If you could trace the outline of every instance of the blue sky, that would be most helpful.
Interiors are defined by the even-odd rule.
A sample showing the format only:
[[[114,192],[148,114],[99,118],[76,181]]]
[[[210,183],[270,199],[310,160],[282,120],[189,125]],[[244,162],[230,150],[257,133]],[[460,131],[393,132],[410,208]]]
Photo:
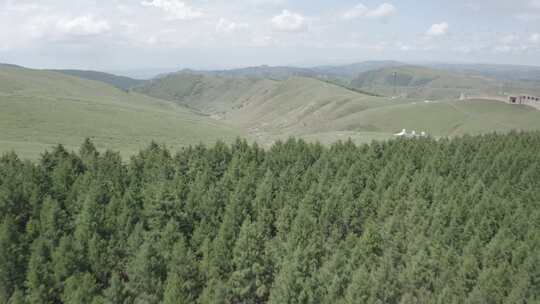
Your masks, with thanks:
[[[447,62],[473,62],[540,65],[540,0],[455,0],[451,1],[431,0],[416,1],[408,0],[383,1],[369,0],[354,1],[348,0],[152,0],[0,0],[0,61],[45,68],[80,68],[110,70],[138,69],[158,67],[197,68],[229,68],[264,64],[277,65],[301,65],[336,64],[370,60],[385,60]]]

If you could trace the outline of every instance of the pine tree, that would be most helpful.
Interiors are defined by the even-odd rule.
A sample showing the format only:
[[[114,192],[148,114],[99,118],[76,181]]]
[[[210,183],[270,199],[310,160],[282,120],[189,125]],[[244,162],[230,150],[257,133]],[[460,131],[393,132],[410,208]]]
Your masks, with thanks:
[[[267,271],[264,258],[265,253],[264,250],[265,243],[263,226],[246,219],[243,224],[237,241],[233,251],[233,258],[234,270],[230,278],[231,291],[234,302],[245,303],[263,303],[267,295],[268,286],[266,280]]]
[[[24,266],[24,261],[21,255],[22,254],[15,225],[10,217],[6,217],[0,224],[0,303],[7,303],[13,293],[21,284],[24,279],[23,275],[25,271]]]
[[[62,297],[62,302],[68,304],[93,303],[100,302],[99,295],[100,286],[97,283],[95,277],[88,273],[83,273],[81,274],[77,274],[70,277],[66,280],[66,283]]]
[[[114,304],[118,303],[120,304],[125,303],[128,296],[125,289],[125,285],[122,281],[120,277],[116,272],[111,276],[109,287],[103,291],[104,299],[104,304]]]
[[[59,295],[55,289],[54,279],[53,279],[52,274],[53,274],[50,263],[50,245],[47,240],[41,239],[36,239],[32,245],[31,255],[28,264],[28,269],[26,282],[27,292],[27,303],[32,304],[51,303],[58,299]]]
[[[79,155],[84,159],[91,158],[95,158],[99,156],[99,153],[96,148],[93,142],[88,138],[86,138],[81,146],[79,151]]]
[[[166,285],[164,295],[164,303],[167,304],[177,303],[181,304],[186,303],[193,303],[197,299],[201,289],[199,281],[196,258],[186,245],[185,241],[182,237],[176,244],[172,252],[172,257],[168,267]]]
[[[154,240],[148,239],[142,245],[133,259],[129,262],[127,273],[129,280],[127,287],[130,294],[136,302],[159,303],[162,299],[164,284],[167,274],[166,266],[162,257],[156,247]]]
[[[16,289],[13,293],[9,300],[8,302],[7,300],[7,304],[26,304],[24,294],[20,289]]]
[[[376,303],[372,293],[372,287],[376,282],[372,282],[370,274],[368,270],[364,266],[360,266],[354,273],[351,284],[349,286],[346,292],[345,298],[347,304],[362,303]]]

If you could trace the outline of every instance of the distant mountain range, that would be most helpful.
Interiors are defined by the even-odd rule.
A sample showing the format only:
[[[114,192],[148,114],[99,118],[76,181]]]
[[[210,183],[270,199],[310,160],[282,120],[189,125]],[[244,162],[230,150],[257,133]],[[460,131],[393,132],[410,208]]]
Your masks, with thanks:
[[[65,74],[85,79],[99,81],[104,82],[118,88],[123,90],[127,90],[141,84],[145,81],[122,76],[119,76],[107,73],[94,71],[78,70],[51,70],[51,71]]]
[[[365,61],[356,63],[340,65],[329,65],[309,67],[279,66],[268,66],[266,65],[234,69],[220,70],[210,70],[174,69],[170,68],[164,69],[151,69],[127,71],[112,73],[138,79],[149,79],[179,72],[206,73],[216,75],[220,75],[282,79],[292,76],[322,76],[332,78],[343,78],[350,79],[355,78],[360,74],[369,71],[402,66],[420,66],[453,72],[461,74],[478,75],[495,78],[501,80],[529,80],[540,81],[540,66],[500,65],[502,64],[466,64],[444,63],[410,63],[395,61]]]
[[[411,65],[394,61],[369,61],[365,62],[346,65],[303,68],[282,66],[276,67],[262,66],[228,70],[210,71],[182,70],[178,72],[160,75],[158,79],[169,75],[188,74],[208,75],[224,77],[235,77],[280,80],[285,80],[292,77],[307,77],[322,80],[364,93],[387,96],[397,96],[411,98],[446,99],[458,98],[463,95],[477,97],[498,96],[503,97],[507,94],[519,94],[524,93],[540,95],[540,67],[507,66],[501,65],[467,65],[439,64]]]
[[[427,64],[426,66],[439,69],[460,73],[474,75],[481,75],[501,80],[527,81],[540,82],[540,67],[532,66],[508,65],[478,64],[455,64],[439,63],[437,64]]]

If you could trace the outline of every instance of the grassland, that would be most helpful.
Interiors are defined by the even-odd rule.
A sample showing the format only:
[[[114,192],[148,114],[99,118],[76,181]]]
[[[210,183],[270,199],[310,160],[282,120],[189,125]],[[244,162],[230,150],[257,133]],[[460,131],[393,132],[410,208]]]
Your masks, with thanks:
[[[447,101],[427,103],[417,102],[369,110],[349,115],[335,122],[335,125],[346,126],[347,130],[365,131],[366,129],[381,133],[393,133],[404,128],[409,130],[424,131],[431,135],[436,137],[457,136],[467,134],[476,134],[494,132],[508,132],[512,130],[540,130],[540,112],[526,106],[516,106],[494,101],[480,100],[470,100],[468,101]]]
[[[413,98],[393,99],[368,95],[312,78],[292,77],[284,81],[274,81],[255,79],[178,74],[153,81],[149,86],[137,88],[140,92],[175,101],[180,104],[189,106],[248,131],[252,138],[265,144],[292,136],[297,136],[312,141],[327,143],[350,138],[357,143],[388,139],[404,128],[409,130],[424,131],[433,136],[437,137],[494,132],[507,132],[511,130],[540,130],[540,112],[525,106],[514,106],[495,101],[483,100],[458,101],[450,98],[438,101],[427,102],[422,98]],[[479,83],[454,82],[455,86],[477,88],[483,80],[476,79]],[[415,74],[418,80],[409,80],[417,83],[431,75],[428,68],[424,74]]]
[[[351,82],[351,87],[387,96],[400,95],[409,98],[420,98],[436,100],[447,99],[445,100],[458,99],[462,93],[468,96],[488,96],[505,98],[505,94],[520,94],[524,93],[533,94],[540,94],[540,88],[533,83],[526,81],[504,81],[480,75],[471,75],[425,67],[413,66],[399,66],[370,71],[361,74]]]
[[[79,78],[55,72],[30,70],[14,67],[1,67],[0,72],[0,152],[14,150],[27,158],[35,158],[45,149],[59,142],[75,150],[86,136],[92,138],[100,149],[111,148],[128,156],[153,140],[175,148],[200,142],[209,143],[218,140],[229,141],[238,136],[244,136],[265,146],[292,136],[325,143],[351,139],[357,143],[390,139],[402,129],[424,131],[435,137],[441,137],[518,130],[540,130],[540,111],[526,106],[516,106],[488,100],[474,100],[460,101],[450,98],[427,102],[422,98],[392,98],[373,96],[313,78],[293,77],[280,81],[266,79],[210,75],[191,73],[178,73],[146,82],[129,91],[121,90],[102,82]],[[409,83],[421,83],[434,76],[428,73],[417,73]],[[455,85],[476,87],[481,84],[458,83],[456,79]],[[443,81],[438,77],[430,82],[435,83]]]
[[[86,137],[92,138],[98,147],[104,149],[109,148],[119,151],[126,156],[147,145],[153,140],[175,148],[201,142],[209,143],[220,139],[228,141],[244,134],[240,131],[222,122],[218,122],[180,106],[133,92],[128,93],[103,83],[69,76],[53,72],[13,68],[0,68],[0,77],[0,152],[14,150],[26,158],[35,158],[45,149],[60,143],[71,149],[76,149]]]
[[[51,70],[51,71],[73,76],[85,79],[103,82],[123,90],[128,90],[133,87],[140,85],[145,81],[143,80],[139,80],[127,77],[114,75],[112,74],[97,71],[79,70]]]

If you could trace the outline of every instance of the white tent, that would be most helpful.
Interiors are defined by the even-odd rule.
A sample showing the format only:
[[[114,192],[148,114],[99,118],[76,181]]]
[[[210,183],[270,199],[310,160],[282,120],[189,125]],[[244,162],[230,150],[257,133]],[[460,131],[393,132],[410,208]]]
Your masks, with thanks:
[[[398,136],[403,136],[407,135],[407,133],[406,129],[404,129],[399,133],[393,135]]]

